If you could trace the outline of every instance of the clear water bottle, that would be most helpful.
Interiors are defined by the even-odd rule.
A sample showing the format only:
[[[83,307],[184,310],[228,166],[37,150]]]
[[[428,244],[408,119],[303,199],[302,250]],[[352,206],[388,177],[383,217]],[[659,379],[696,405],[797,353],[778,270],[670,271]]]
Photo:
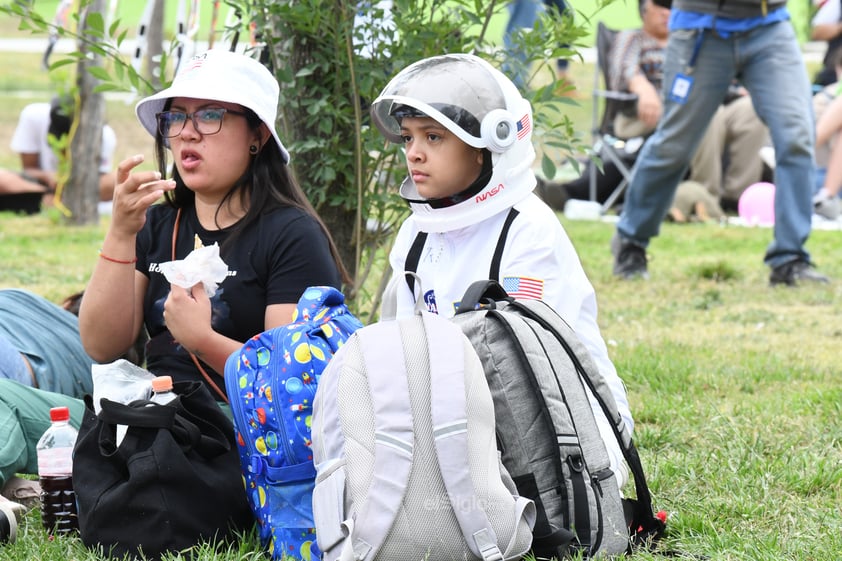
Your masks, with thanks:
[[[148,400],[160,404],[165,404],[173,400],[177,396],[173,391],[173,384],[171,376],[159,376],[152,379],[150,383],[152,387],[147,386]],[[119,448],[129,428],[125,425],[116,425],[116,444]]]
[[[36,447],[37,455],[39,480],[41,487],[41,514],[42,522],[47,531],[56,534],[67,534],[78,530],[78,516],[76,498],[73,488],[72,477],[72,454],[78,433],[69,423],[70,414],[68,407],[55,407],[50,410],[51,425],[39,440]]]
[[[173,390],[173,382],[171,376],[157,376],[151,380],[152,393],[150,400],[159,404],[166,404],[175,399],[176,395]]]

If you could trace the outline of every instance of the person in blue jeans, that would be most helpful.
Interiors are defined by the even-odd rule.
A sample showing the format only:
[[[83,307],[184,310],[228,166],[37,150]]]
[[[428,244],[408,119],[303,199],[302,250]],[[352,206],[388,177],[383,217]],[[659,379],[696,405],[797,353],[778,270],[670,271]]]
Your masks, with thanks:
[[[544,3],[549,10],[553,13],[554,17],[561,17],[567,14],[568,6],[565,0],[544,0]],[[557,58],[556,63],[556,69],[557,79],[562,80],[568,80],[567,76],[569,65],[569,60],[566,58]],[[570,45],[565,44],[561,46],[566,47]]]
[[[657,235],[678,186],[711,118],[734,78],[738,77],[751,95],[756,112],[769,128],[776,154],[775,182],[776,186],[774,238],[767,248],[764,260],[771,270],[769,283],[793,286],[804,281],[827,283],[829,279],[817,271],[804,246],[811,230],[814,141],[810,83],[785,0],[746,0],[742,2],[719,0],[675,0],[672,4],[669,38],[665,56],[663,90],[664,112],[655,131],[646,142],[636,163],[621,216],[611,245],[614,256],[614,275],[623,278],[648,278],[646,250],[651,238]]]
[[[525,54],[517,50],[512,39],[513,35],[517,29],[529,29],[534,26],[539,14],[547,9],[553,10],[553,15],[559,17],[567,12],[567,5],[564,0],[513,0],[508,4],[509,18],[504,33],[503,40],[508,59],[502,66],[502,70],[515,84],[521,91],[525,87],[528,76],[528,65]],[[557,58],[557,77],[561,80],[566,79],[568,67],[568,60],[564,58]]]
[[[91,368],[94,362],[86,353],[80,340],[77,315],[81,292],[69,296],[59,305],[31,291],[12,288],[0,289],[0,436],[0,507],[10,509],[19,517],[23,511],[37,503],[41,491],[37,481],[15,476],[17,470],[36,463],[35,448],[26,444],[36,442],[50,424],[48,411],[51,407],[68,406],[74,417],[73,423],[76,427],[83,411],[82,396],[93,391]],[[123,357],[138,365],[142,364],[145,331]]]

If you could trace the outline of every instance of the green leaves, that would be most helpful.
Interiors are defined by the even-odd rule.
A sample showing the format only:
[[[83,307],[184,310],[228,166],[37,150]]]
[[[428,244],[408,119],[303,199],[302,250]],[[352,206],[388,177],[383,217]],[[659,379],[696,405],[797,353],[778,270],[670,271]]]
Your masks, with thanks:
[[[407,171],[399,147],[388,146],[370,123],[368,107],[395,72],[420,59],[449,52],[474,52],[498,66],[510,56],[500,48],[500,28],[491,26],[492,19],[509,17],[503,0],[394,0],[391,13],[385,12],[378,2],[370,2],[368,12],[360,14],[360,2],[349,0],[226,0],[225,5],[242,14],[239,22],[227,22],[223,41],[230,43],[238,34],[238,50],[267,49],[263,54],[280,85],[278,131],[291,150],[295,175],[318,209],[340,208],[339,221],[358,214],[354,224],[328,223],[332,231],[356,230],[354,234],[337,240],[346,262],[359,272],[371,269],[364,261],[390,244],[392,235],[385,235],[363,252],[361,245],[366,237],[360,229],[370,219],[382,224],[383,231],[395,232],[408,211],[396,192]],[[533,85],[524,92],[534,108],[534,144],[540,155],[541,173],[553,178],[558,164],[551,155],[561,150],[574,154],[583,151],[582,140],[565,114],[573,100],[555,95],[555,57],[576,55],[576,44],[585,36],[584,27],[571,18],[543,17],[532,31],[518,33],[519,48],[526,56]],[[70,19],[77,23],[84,13],[85,32],[59,28],[33,11],[31,2],[13,2],[0,8],[20,19],[22,28],[75,40],[92,59],[81,67],[98,81],[95,92],[122,91],[145,95],[168,84],[172,74],[172,50],[166,51],[144,75],[120,51],[126,39],[134,33],[118,19],[110,22],[100,11],[85,12],[91,0],[82,0]],[[51,73],[89,59],[79,52],[53,55]],[[367,281],[358,277],[358,289]]]
[[[106,38],[105,29],[105,22],[101,13],[97,12],[90,12],[86,14],[85,21],[86,30],[89,34],[101,38]]]

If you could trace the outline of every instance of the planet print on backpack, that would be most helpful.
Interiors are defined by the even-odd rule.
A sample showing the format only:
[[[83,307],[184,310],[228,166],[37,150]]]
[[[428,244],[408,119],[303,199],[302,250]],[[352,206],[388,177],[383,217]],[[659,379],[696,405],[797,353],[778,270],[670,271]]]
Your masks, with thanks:
[[[249,502],[257,521],[261,543],[274,559],[281,559],[284,555],[306,561],[320,557],[316,543],[312,507],[312,496],[315,474],[311,446],[312,405],[321,373],[333,355],[349,336],[363,325],[347,310],[342,293],[332,287],[310,287],[301,296],[292,323],[259,334],[248,341],[227,360],[225,371],[226,388],[230,397],[244,482]]]

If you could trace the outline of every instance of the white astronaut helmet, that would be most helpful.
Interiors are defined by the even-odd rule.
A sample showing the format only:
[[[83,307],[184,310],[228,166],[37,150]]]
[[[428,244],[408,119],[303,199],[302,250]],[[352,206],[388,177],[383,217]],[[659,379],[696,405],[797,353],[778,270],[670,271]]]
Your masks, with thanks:
[[[532,128],[532,112],[530,103],[522,97],[514,84],[503,74],[483,59],[470,54],[449,54],[424,59],[405,68],[391,80],[371,106],[372,121],[390,142],[403,143],[399,120],[404,116],[426,116],[434,119],[471,147],[488,150],[484,157],[491,159],[490,177],[486,174],[481,175],[482,181],[466,187],[465,191],[444,199],[422,199],[411,177],[405,178],[399,194],[409,203],[419,228],[423,231],[445,232],[473,225],[504,210],[528,197],[534,189],[536,181],[532,168],[535,152],[531,142]]]

